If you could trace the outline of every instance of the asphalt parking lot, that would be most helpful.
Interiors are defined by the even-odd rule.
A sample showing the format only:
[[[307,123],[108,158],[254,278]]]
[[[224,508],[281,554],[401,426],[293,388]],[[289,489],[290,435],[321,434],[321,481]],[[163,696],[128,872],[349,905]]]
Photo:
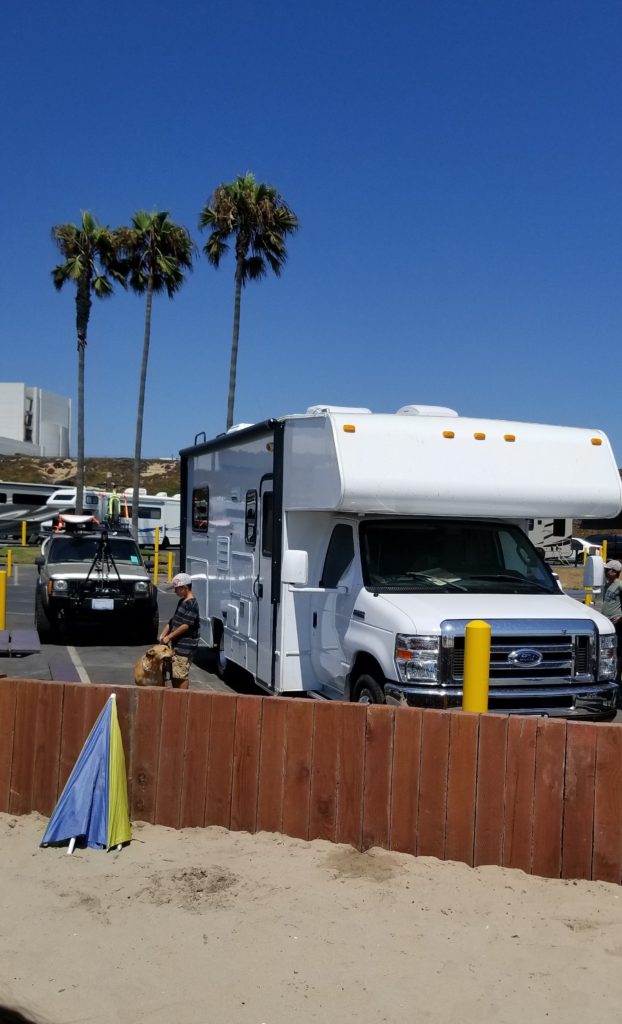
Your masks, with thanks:
[[[67,644],[43,644],[40,653],[12,657],[0,656],[0,673],[17,678],[51,679],[50,661],[69,658],[84,683],[106,683],[116,685],[133,685],[133,666],[145,649],[145,644],[110,643],[103,629],[76,632],[67,639]],[[27,565],[15,565],[12,576],[7,582],[7,629],[34,629],[34,599],[37,568]],[[206,650],[199,653],[191,669],[190,684],[192,689],[225,692],[260,692],[249,688],[248,680],[241,678],[234,691],[209,670],[209,658]],[[176,600],[174,593],[167,591],[166,585],[158,587],[158,599],[161,624],[168,620],[175,608]]]

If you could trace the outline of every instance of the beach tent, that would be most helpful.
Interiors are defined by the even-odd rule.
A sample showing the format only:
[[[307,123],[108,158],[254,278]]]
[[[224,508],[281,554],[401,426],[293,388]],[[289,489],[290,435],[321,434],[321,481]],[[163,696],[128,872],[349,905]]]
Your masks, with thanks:
[[[131,831],[128,812],[127,786],[124,752],[117,714],[115,694],[112,694],[95,723],[83,747],[54,811],[40,846],[69,843],[69,853],[73,852],[75,843],[97,849],[109,849],[131,841]]]

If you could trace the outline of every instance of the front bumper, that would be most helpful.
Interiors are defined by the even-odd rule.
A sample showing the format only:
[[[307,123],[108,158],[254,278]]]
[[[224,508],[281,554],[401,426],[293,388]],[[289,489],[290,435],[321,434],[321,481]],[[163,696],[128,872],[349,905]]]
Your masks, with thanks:
[[[614,680],[591,685],[539,685],[490,687],[488,708],[490,713],[507,713],[576,719],[607,719],[615,715],[618,695],[618,685]],[[462,686],[408,686],[387,679],[385,686],[387,703],[425,708],[448,709],[462,707]]]

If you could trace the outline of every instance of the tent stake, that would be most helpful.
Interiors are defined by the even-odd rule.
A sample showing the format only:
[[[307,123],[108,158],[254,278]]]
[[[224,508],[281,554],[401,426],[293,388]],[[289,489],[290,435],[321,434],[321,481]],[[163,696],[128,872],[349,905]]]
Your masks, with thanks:
[[[68,850],[67,851],[67,855],[72,855],[74,850],[76,841],[76,837],[72,837],[69,842]]]

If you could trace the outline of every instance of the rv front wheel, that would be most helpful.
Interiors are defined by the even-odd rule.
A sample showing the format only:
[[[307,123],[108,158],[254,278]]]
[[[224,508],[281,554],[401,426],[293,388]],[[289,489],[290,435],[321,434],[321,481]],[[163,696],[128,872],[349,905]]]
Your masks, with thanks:
[[[215,658],[215,672],[219,679],[226,681],[229,676],[229,662],[224,653],[224,633],[221,633],[218,645],[214,648]]]
[[[385,704],[385,695],[382,687],[374,677],[367,673],[363,673],[358,678],[354,686],[353,697],[354,701],[363,704]]]

